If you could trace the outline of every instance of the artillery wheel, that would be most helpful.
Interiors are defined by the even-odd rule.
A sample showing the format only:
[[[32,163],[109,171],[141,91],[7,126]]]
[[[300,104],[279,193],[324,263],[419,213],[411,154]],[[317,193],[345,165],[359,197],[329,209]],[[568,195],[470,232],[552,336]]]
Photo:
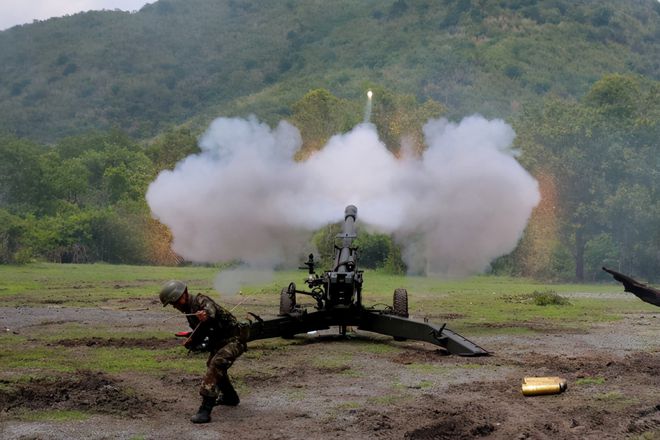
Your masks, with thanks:
[[[282,316],[287,315],[293,312],[296,305],[296,300],[295,293],[296,287],[294,283],[290,283],[288,287],[282,289],[280,296],[280,302],[279,315]]]
[[[407,290],[403,288],[398,288],[394,290],[393,301],[393,311],[396,316],[407,318],[409,317],[408,308],[408,297]]]
[[[410,317],[409,316],[408,311],[408,299],[407,290],[403,288],[398,288],[394,290],[393,301],[393,311],[394,315],[399,316],[406,318]],[[400,337],[394,337],[394,341],[404,341],[407,339]]]
[[[294,311],[296,305],[296,301],[295,294],[296,287],[294,283],[290,283],[288,287],[282,289],[280,296],[280,306],[279,315],[284,316],[288,315]],[[290,334],[282,334],[282,339],[292,339],[294,336],[294,334]]]

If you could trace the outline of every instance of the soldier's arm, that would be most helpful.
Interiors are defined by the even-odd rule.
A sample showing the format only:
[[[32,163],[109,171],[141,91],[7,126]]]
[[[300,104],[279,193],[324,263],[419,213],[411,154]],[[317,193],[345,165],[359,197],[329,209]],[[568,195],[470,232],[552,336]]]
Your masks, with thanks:
[[[207,319],[216,319],[216,307],[214,302],[209,297],[204,296],[200,298],[200,311],[206,312]]]

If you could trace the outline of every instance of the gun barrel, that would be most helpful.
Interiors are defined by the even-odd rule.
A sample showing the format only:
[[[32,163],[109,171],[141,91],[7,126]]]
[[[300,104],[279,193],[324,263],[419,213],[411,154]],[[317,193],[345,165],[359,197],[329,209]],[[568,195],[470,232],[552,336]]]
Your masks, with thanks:
[[[342,242],[342,247],[350,247],[354,238],[356,238],[355,223],[357,216],[357,208],[353,205],[348,205],[345,210],[345,219],[341,234]]]
[[[345,220],[349,219],[348,218],[348,217],[352,217],[354,222],[356,220],[357,216],[357,207],[353,205],[350,205],[345,208]]]
[[[345,215],[344,222],[341,233],[335,237],[341,239],[341,247],[337,249],[335,256],[335,271],[342,272],[349,272],[353,270],[349,266],[353,266],[355,262],[353,255],[353,249],[351,248],[353,241],[357,236],[355,228],[355,223],[357,216],[357,207],[350,205],[345,208]]]

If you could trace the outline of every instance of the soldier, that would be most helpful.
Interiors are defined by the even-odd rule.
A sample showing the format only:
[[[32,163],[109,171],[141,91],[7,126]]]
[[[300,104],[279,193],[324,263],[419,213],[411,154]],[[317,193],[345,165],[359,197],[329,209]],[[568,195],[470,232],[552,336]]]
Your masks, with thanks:
[[[179,311],[187,315],[188,323],[193,330],[185,344],[187,349],[201,351],[211,351],[207,363],[207,370],[200,388],[200,394],[203,400],[198,412],[190,419],[194,423],[210,423],[210,413],[215,405],[235,406],[239,404],[239,398],[229,379],[227,370],[233,363],[246,349],[248,327],[240,324],[230,312],[219,305],[207,296],[202,294],[192,295],[188,293],[187,285],[181,281],[171,280],[164,285],[160,292],[160,300],[164,306],[170,304]]]

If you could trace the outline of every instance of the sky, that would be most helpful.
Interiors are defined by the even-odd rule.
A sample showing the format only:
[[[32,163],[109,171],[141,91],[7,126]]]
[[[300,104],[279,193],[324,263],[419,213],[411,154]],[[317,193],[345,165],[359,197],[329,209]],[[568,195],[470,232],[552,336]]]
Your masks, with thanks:
[[[35,20],[44,20],[53,17],[60,17],[66,15],[71,15],[80,12],[92,10],[111,10],[118,9],[126,11],[136,11],[146,4],[155,2],[155,0],[40,0],[0,0],[0,30],[4,30],[16,25],[32,23]]]

